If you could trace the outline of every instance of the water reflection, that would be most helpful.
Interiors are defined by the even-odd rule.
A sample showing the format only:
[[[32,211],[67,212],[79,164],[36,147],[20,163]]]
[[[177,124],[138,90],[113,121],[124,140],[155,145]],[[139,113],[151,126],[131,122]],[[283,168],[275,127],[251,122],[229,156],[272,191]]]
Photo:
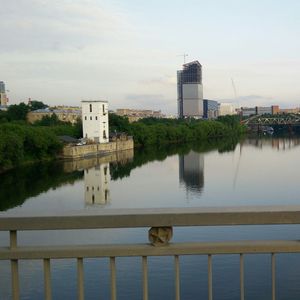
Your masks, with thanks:
[[[1,174],[0,191],[0,211],[4,211],[22,205],[28,198],[35,197],[50,190],[54,190],[62,186],[75,184],[77,181],[81,180],[83,175],[81,170],[77,169],[73,170],[70,172],[66,172],[64,166],[61,162],[44,162],[38,164],[22,166],[14,169],[3,174]]]
[[[250,187],[249,183],[254,184],[259,176],[264,174],[260,181],[264,183],[260,192],[266,194],[268,182],[274,183],[277,179],[272,177],[276,172],[273,162],[278,160],[277,151],[286,151],[286,157],[293,157],[293,166],[297,161],[292,150],[300,146],[300,138],[294,136],[290,138],[273,136],[260,138],[254,137],[245,139],[241,141],[227,139],[211,140],[197,144],[165,145],[154,147],[140,148],[136,150],[118,152],[100,158],[96,157],[70,161],[58,162],[50,162],[24,166],[1,175],[0,192],[0,212],[20,206],[30,209],[42,209],[46,204],[53,208],[62,207],[67,210],[75,207],[82,209],[95,205],[117,207],[124,205],[124,201],[118,203],[118,199],[130,198],[132,207],[142,205],[140,201],[134,202],[136,198],[146,199],[150,195],[157,191],[157,202],[163,198],[162,193],[169,192],[167,197],[173,200],[170,206],[174,204],[176,198],[180,204],[183,198],[194,199],[198,206],[213,192],[215,198],[228,197],[232,192],[231,198],[241,190],[245,191]],[[152,162],[160,161],[170,161],[170,169],[167,174],[163,174],[164,170],[162,166],[156,174]],[[223,189],[222,195],[216,193],[222,189],[215,190],[216,181]],[[30,198],[39,200],[29,205],[23,203]],[[287,170],[287,161],[285,161],[280,170]],[[159,178],[158,182],[149,179],[149,175]],[[181,190],[176,191],[175,186],[178,186],[178,173]],[[156,186],[155,192],[150,185],[150,181]],[[245,199],[245,193],[238,197]],[[239,151],[235,151],[239,141]],[[213,150],[212,156],[207,154]],[[263,149],[265,153],[256,150]],[[121,179],[128,178],[126,182]],[[204,159],[206,168],[204,171]],[[232,191],[229,187],[235,187]],[[141,188],[136,190],[137,185]],[[61,191],[62,195],[57,196]],[[138,173],[138,177],[133,176]],[[269,181],[265,182],[266,177]]]
[[[110,188],[109,188],[111,177],[111,166],[116,169],[116,166],[124,166],[129,164],[132,162],[134,155],[133,149],[129,150],[112,153],[108,155],[101,157],[93,157],[77,160],[68,161],[64,163],[64,168],[66,172],[73,172],[77,170],[84,170],[84,201],[86,206],[101,205],[106,205],[110,203]]]
[[[299,146],[300,144],[300,138],[298,137],[292,137],[294,138],[288,137],[272,137],[266,138],[268,137],[264,138],[255,138],[247,139],[242,142],[241,141],[241,146],[246,145],[251,145],[262,149],[264,147],[270,147],[274,149],[276,149],[280,151],[284,151],[292,149]]]
[[[204,153],[198,153],[194,151],[190,151],[188,154],[179,156],[179,180],[181,185],[184,185],[187,191],[195,192],[200,195],[203,189],[204,185]]]
[[[109,195],[110,194],[109,189],[110,176],[109,173],[109,163],[103,163],[103,164],[84,170],[84,187],[85,193],[84,197],[86,205],[93,205],[97,204],[100,205],[104,205],[108,204],[110,200]]]

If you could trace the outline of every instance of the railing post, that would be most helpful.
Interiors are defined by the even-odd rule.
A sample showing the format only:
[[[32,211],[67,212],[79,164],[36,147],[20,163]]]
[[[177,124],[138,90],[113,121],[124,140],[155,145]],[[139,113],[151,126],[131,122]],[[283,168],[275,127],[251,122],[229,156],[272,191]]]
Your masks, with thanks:
[[[43,260],[44,264],[44,284],[45,298],[46,300],[50,300],[52,299],[51,282],[51,272],[50,263],[50,259],[45,259]]]
[[[208,256],[208,300],[212,300],[213,299],[213,295],[212,280],[212,256],[210,253]]]
[[[18,264],[18,260],[14,259],[12,259],[11,262],[12,282],[12,294],[13,300],[18,300],[20,295],[19,292],[19,279]],[[17,247],[17,231],[15,230],[11,230],[10,233],[10,250],[15,250]]]
[[[273,252],[271,255],[271,260],[272,276],[272,300],[275,300],[276,298],[276,268],[275,255]]]
[[[143,300],[148,300],[148,272],[147,257],[145,256],[142,257],[143,273]]]
[[[116,300],[116,272],[115,257],[110,257],[110,262],[111,278],[111,300]]]
[[[177,255],[176,254],[174,258],[175,260],[175,298],[176,300],[180,300],[180,273],[179,260],[179,256]]]
[[[240,254],[240,299],[243,300],[244,300],[245,296],[244,295],[244,258],[243,254]]]
[[[77,272],[78,290],[78,298],[79,300],[83,300],[84,298],[84,279],[83,262],[83,258],[77,258]]]

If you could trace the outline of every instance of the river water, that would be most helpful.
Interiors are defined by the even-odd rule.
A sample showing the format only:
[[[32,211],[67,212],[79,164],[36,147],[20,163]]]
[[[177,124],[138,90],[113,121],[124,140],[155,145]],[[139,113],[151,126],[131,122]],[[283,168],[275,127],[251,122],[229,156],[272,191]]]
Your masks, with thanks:
[[[0,216],[50,213],[54,214],[73,211],[93,211],[119,208],[202,207],[269,205],[291,205],[300,203],[300,159],[300,138],[294,137],[285,138],[269,137],[246,139],[240,142],[230,141],[212,141],[208,143],[197,145],[170,146],[142,149],[114,154],[100,159],[94,158],[77,161],[38,164],[16,169],[1,175],[0,192]],[[20,245],[31,245],[118,243],[147,242],[147,228],[138,229],[120,229],[54,232],[20,232],[18,237]],[[288,226],[254,226],[175,228],[172,242],[252,239],[298,239],[300,230],[298,225]],[[271,255],[245,255],[245,289],[246,299],[271,299]],[[239,255],[220,255],[213,257],[213,277],[214,299],[239,299]],[[180,258],[182,299],[207,299],[207,256],[184,256]],[[282,254],[276,256],[277,270],[277,299],[300,299],[300,260],[296,254]],[[149,279],[150,299],[174,299],[174,263],[172,257],[156,258],[149,257]],[[141,258],[117,258],[117,277],[118,299],[142,299]],[[85,269],[85,299],[110,299],[109,273],[109,259],[86,259],[84,263]],[[76,299],[76,260],[52,260],[52,275],[53,299]],[[20,273],[21,299],[43,299],[43,275],[42,262],[28,261],[20,261]],[[0,299],[10,299],[10,262],[0,262]],[[8,233],[0,233],[0,246],[8,246]]]

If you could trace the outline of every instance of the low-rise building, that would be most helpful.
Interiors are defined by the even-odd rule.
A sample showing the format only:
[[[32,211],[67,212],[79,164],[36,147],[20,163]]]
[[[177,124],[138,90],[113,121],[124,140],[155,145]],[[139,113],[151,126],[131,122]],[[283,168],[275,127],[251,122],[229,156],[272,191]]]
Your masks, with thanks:
[[[268,107],[266,107],[256,106],[256,113],[257,115],[272,114],[273,110],[272,112],[272,106]]]
[[[43,117],[47,116],[51,117],[54,113],[57,116],[58,120],[59,120],[63,122],[69,122],[73,124],[74,124],[78,121],[77,120],[81,118],[81,110],[79,107],[75,107],[71,109],[51,108],[41,109],[29,112],[27,115],[27,120],[29,123],[33,123],[37,121],[42,120]]]
[[[253,115],[256,115],[256,108],[254,107],[241,107],[241,115],[244,117],[249,117]]]
[[[218,117],[219,113],[219,109],[218,102],[213,100],[203,99],[203,117],[206,119],[214,119]]]
[[[280,113],[280,109],[278,105],[273,105],[272,108],[272,113],[273,115],[278,114]]]
[[[116,110],[116,114],[120,116],[124,116],[128,117],[129,122],[134,122],[139,120],[139,119],[152,117],[155,118],[162,118],[166,116],[162,114],[160,110],[156,111],[152,110],[143,110],[133,109],[129,109],[125,108],[127,109],[118,109]]]
[[[272,105],[274,106],[266,107],[257,106],[253,107],[242,107],[241,110],[241,115],[244,117],[248,117],[254,115],[259,115],[270,114],[272,115],[280,113],[280,110],[278,105]]]
[[[287,108],[285,109],[280,109],[280,113],[287,114],[291,113],[292,114],[299,114],[300,112],[300,108]]]
[[[234,108],[233,104],[229,103],[220,103],[219,106],[219,116],[232,115],[236,114],[235,108]]]

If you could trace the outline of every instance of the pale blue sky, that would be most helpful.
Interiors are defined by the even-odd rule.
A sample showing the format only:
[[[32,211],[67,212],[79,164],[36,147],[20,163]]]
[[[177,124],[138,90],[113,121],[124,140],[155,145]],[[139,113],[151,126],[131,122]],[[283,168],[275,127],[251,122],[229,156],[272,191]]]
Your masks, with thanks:
[[[187,60],[198,59],[203,66],[204,97],[224,101],[231,101],[239,105],[264,105],[277,104],[284,106],[300,106],[300,38],[300,1],[290,0],[285,1],[273,0],[184,1],[90,0],[1,0],[0,23],[2,34],[0,42],[0,79],[5,81],[10,92],[11,103],[17,103],[30,97],[51,104],[79,105],[81,99],[107,99],[112,109],[123,107],[157,109],[167,113],[176,113],[176,70],[180,68],[183,60],[179,55],[185,52],[189,55]],[[239,99],[235,99],[231,81],[233,77]]]

